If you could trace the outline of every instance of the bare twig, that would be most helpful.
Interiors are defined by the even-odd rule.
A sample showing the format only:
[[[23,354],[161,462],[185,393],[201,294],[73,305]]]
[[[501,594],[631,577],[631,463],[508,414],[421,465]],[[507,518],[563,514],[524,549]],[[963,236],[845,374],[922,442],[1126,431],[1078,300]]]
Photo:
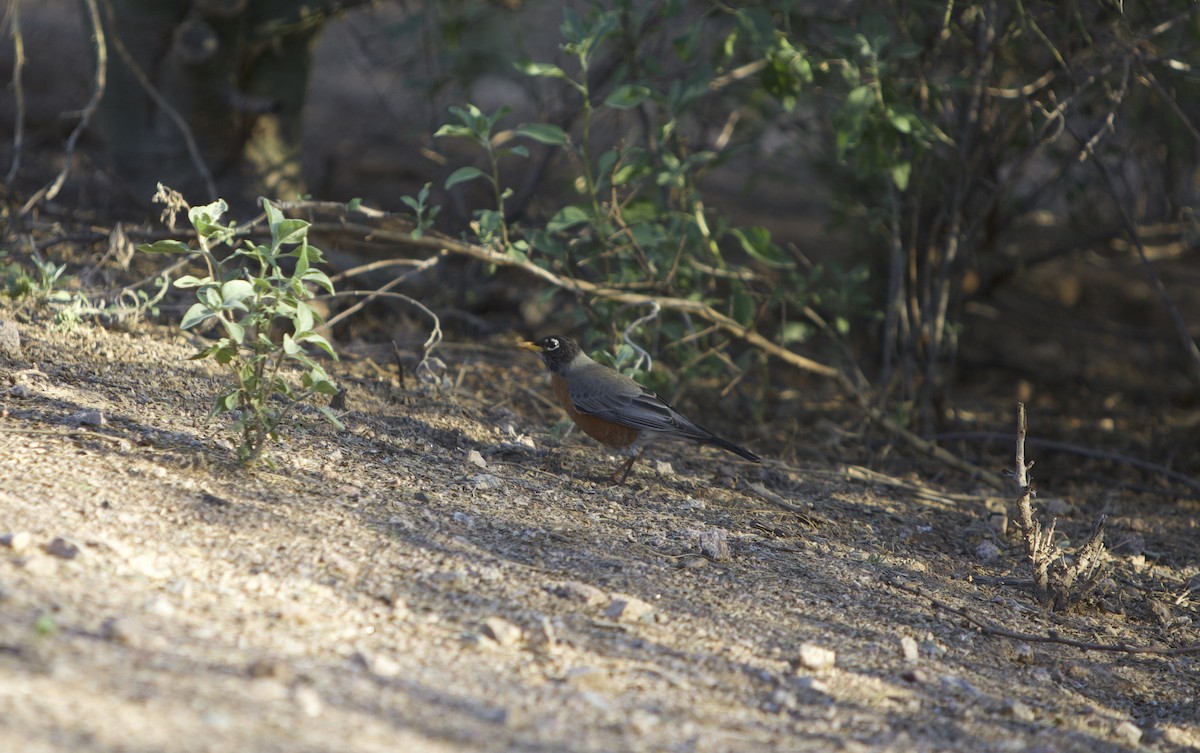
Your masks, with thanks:
[[[349,293],[338,292],[332,295],[318,296],[323,299],[348,295],[363,295],[367,297],[345,310],[332,317],[323,325],[323,329],[327,331],[339,322],[356,313],[376,298],[381,296],[397,298],[415,304],[417,303],[407,296],[387,292],[415,275],[436,265],[441,259],[441,255],[434,255],[418,264],[410,271],[390,281],[374,291],[353,291]],[[437,317],[426,309],[427,313],[437,321]],[[440,327],[438,340],[440,341]]]
[[[94,32],[96,61],[96,68],[91,97],[82,111],[80,119],[68,138],[64,150],[62,168],[54,180],[33,194],[18,212],[18,216],[23,216],[44,199],[53,200],[58,194],[69,175],[71,162],[79,139],[88,126],[100,103],[106,89],[108,56],[105,36],[98,6],[96,0],[83,0]]]
[[[439,317],[421,302],[406,295],[380,289],[378,290],[361,290],[343,291],[314,297],[318,299],[325,299],[356,296],[363,296],[370,300],[380,297],[385,297],[403,301],[418,309],[432,320],[433,326],[429,336],[422,346],[422,357],[416,370],[425,372],[435,379],[434,368],[444,369],[445,364],[431,355],[443,339]],[[347,312],[343,312],[339,316],[332,319],[323,326],[328,327],[336,320],[344,317]],[[406,275],[393,281],[389,285],[413,274],[421,270],[415,270]],[[431,266],[441,257],[431,257]]]
[[[1200,644],[1188,645],[1174,648],[1165,646],[1118,644],[1106,644],[1084,641],[1063,637],[1056,634],[1042,635],[1015,631],[1000,627],[975,616],[965,609],[952,606],[917,589],[887,578],[886,585],[914,596],[927,600],[933,608],[962,617],[988,635],[1032,643],[1055,644],[1092,651],[1115,652],[1133,654],[1167,656],[1180,656],[1200,654]]]
[[[1017,502],[1019,521],[1026,551],[1034,570],[1034,585],[1039,597],[1056,611],[1065,610],[1085,596],[1098,582],[1104,553],[1103,538],[1106,516],[1101,515],[1088,539],[1078,550],[1075,563],[1069,565],[1064,563],[1054,539],[1056,520],[1052,521],[1049,528],[1044,530],[1033,515],[1031,499],[1035,494],[1028,472],[1033,464],[1025,461],[1025,439],[1027,431],[1027,420],[1024,404],[1018,401],[1015,478],[1021,494]]]
[[[14,94],[15,118],[13,141],[13,154],[10,168],[4,177],[4,182],[11,185],[19,169],[24,136],[25,114],[25,105],[22,72],[25,63],[24,44],[20,23],[20,10],[21,0],[12,0],[11,9],[11,32],[14,48],[14,58],[12,74],[12,86]]]
[[[660,315],[661,307],[657,301],[651,301],[651,312],[635,320],[626,327],[622,334],[623,341],[628,345],[638,354],[638,358],[633,368],[640,369],[644,360],[647,372],[653,368],[653,359],[647,351],[633,341],[631,334],[633,330],[656,319]]]

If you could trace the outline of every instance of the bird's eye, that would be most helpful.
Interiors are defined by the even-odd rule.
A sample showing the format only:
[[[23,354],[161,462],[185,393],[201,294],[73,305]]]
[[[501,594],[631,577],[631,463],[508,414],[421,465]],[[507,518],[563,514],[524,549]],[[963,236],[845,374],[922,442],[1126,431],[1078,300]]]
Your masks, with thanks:
[[[545,349],[549,351],[557,350],[560,345],[558,339],[554,338],[549,338]]]

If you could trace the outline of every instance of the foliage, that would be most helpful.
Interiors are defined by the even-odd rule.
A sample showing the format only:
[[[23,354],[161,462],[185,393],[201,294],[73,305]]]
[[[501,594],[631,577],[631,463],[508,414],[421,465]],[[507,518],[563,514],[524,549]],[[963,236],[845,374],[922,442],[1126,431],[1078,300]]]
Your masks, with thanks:
[[[480,179],[489,185],[493,206],[476,211],[472,228],[477,240],[571,277],[601,278],[611,287],[707,302],[748,328],[767,327],[791,342],[807,339],[813,329],[796,325],[795,315],[814,306],[840,307],[830,317],[845,325],[865,300],[851,289],[866,277],[860,272],[837,276],[780,247],[765,227],[738,225],[708,209],[702,184],[705,174],[748,145],[730,140],[707,145],[703,123],[746,109],[790,110],[813,76],[807,55],[775,27],[771,14],[757,9],[723,8],[719,14],[687,15],[685,2],[647,5],[623,1],[611,9],[594,2],[585,14],[565,7],[561,29],[564,64],[529,60],[517,61],[517,71],[550,86],[578,117],[501,128],[507,108],[488,114],[473,105],[451,108],[452,122],[442,126],[436,136],[470,139],[486,154],[488,169],[462,166],[447,177],[445,188]],[[542,224],[524,228],[512,221],[509,190],[500,172],[501,156],[528,157],[529,149],[521,141],[558,151],[578,177]],[[740,372],[750,364],[724,356],[724,339],[715,332],[699,332],[685,317],[663,316],[644,320],[625,336],[677,345],[668,357],[695,373]],[[591,302],[588,316],[621,333],[639,313],[602,302]],[[761,62],[761,73],[747,82],[735,74],[745,58]],[[596,135],[602,123],[604,132],[628,132],[615,142]],[[685,29],[667,40],[668,29]],[[635,362],[618,355],[618,364]]]
[[[321,251],[307,242],[308,222],[286,218],[269,200],[262,200],[270,233],[270,243],[256,244],[246,239],[239,247],[236,223],[220,224],[228,205],[222,200],[188,210],[188,216],[199,237],[199,253],[208,269],[205,277],[186,275],[175,281],[176,288],[195,289],[197,301],[184,314],[179,326],[184,329],[216,325],[220,339],[191,356],[195,359],[212,358],[232,375],[232,385],[216,397],[208,418],[235,412],[234,430],[241,436],[236,458],[246,466],[259,462],[268,440],[287,422],[292,412],[318,395],[335,395],[338,389],[322,367],[305,349],[314,346],[336,359],[336,354],[328,341],[315,331],[323,319],[308,302],[314,297],[313,286],[334,292],[329,277],[315,266],[323,262]],[[139,246],[140,250],[150,253],[197,253],[178,240],[165,240]],[[283,370],[290,364],[302,367],[299,389],[290,382]],[[339,429],[342,423],[327,406],[312,406]],[[234,248],[234,252],[220,259],[215,250],[222,245]],[[273,338],[272,326],[282,323],[289,330]]]
[[[85,320],[97,320],[101,322],[137,320],[147,313],[153,315],[157,313],[157,305],[165,294],[167,287],[166,279],[160,280],[159,287],[154,296],[144,290],[124,290],[113,301],[90,297],[79,290],[66,288],[75,283],[74,277],[66,273],[67,265],[53,262],[34,251],[30,260],[32,270],[17,261],[3,261],[8,255],[0,251],[0,293],[20,303],[21,307],[33,310],[44,309],[52,311],[55,325],[63,330],[70,330]]]

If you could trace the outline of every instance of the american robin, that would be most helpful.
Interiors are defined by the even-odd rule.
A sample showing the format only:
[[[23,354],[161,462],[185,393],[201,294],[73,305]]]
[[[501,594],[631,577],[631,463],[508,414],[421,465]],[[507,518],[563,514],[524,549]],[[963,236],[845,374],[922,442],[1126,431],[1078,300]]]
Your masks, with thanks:
[[[632,466],[640,455],[645,443],[657,437],[682,438],[723,448],[755,463],[762,462],[758,456],[704,429],[668,405],[652,391],[626,376],[589,358],[571,339],[559,336],[548,336],[534,342],[522,342],[519,347],[538,353],[549,370],[556,398],[572,419],[585,433],[605,445],[630,451],[630,457],[611,477],[612,484],[624,483]]]

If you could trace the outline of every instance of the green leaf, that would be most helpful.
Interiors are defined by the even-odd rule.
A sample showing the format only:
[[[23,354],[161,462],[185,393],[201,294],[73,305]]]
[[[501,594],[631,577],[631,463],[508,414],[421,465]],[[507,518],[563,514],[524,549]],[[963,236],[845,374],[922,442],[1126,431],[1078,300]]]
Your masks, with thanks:
[[[201,323],[214,315],[214,313],[209,307],[202,303],[196,303],[191,306],[185,314],[181,321],[180,325],[181,329],[189,329]]]
[[[241,325],[229,319],[221,318],[220,320],[229,336],[232,341],[239,344],[244,341],[245,331]]]
[[[590,219],[590,215],[583,208],[571,205],[563,208],[551,218],[547,224],[547,230],[550,232],[561,232],[586,222]]]
[[[284,219],[271,229],[275,248],[284,245],[291,245],[301,243],[306,239],[307,229],[311,223],[298,219]]]
[[[475,132],[471,129],[465,126],[450,124],[444,124],[434,133],[434,137],[451,137],[468,138],[477,141]]]
[[[454,171],[445,179],[444,187],[447,191],[458,184],[471,181],[486,176],[481,170],[472,166],[464,166]]]
[[[220,218],[229,209],[227,204],[223,199],[219,199],[209,204],[190,208],[188,212],[189,220],[200,235],[207,237],[227,230],[218,224]]]
[[[319,412],[335,427],[340,430],[346,429],[343,423],[333,412],[329,407],[318,405],[314,408]]]
[[[760,226],[754,226],[745,228],[735,228],[730,231],[739,241],[744,251],[753,258],[770,266],[782,268],[791,267],[792,263],[779,247],[772,242],[770,231]]]
[[[297,302],[294,322],[295,328],[294,330],[297,335],[310,331],[314,325],[314,313],[311,307],[307,304],[303,302]]]
[[[528,158],[530,154],[528,148],[524,145],[517,145],[505,150],[509,153],[524,158]]]
[[[294,355],[301,352],[301,346],[294,340],[290,334],[284,333],[282,340],[282,350],[288,355]]]
[[[617,110],[629,110],[639,105],[652,93],[646,86],[627,84],[616,88],[605,98],[604,105]]]
[[[548,123],[530,123],[517,126],[514,130],[514,135],[529,138],[540,143],[555,146],[561,146],[568,143],[568,137],[564,130],[557,125]]]
[[[182,276],[174,282],[174,286],[181,289],[194,288],[211,282],[211,278],[207,278],[201,279],[191,275]]]
[[[248,310],[243,301],[255,293],[253,286],[249,281],[236,279],[224,283],[221,287],[222,307],[227,309],[232,308],[243,310]]]
[[[797,343],[803,343],[810,339],[814,331],[811,326],[801,322],[791,322],[784,326],[780,335],[782,344]]]
[[[301,279],[307,282],[311,282],[323,288],[332,294],[335,290],[332,282],[326,273],[318,269],[310,268],[303,275]]]
[[[567,75],[559,66],[549,63],[544,63],[527,60],[515,61],[513,66],[522,73],[529,76],[542,77],[548,77],[562,79],[566,79]]]
[[[891,174],[893,182],[898,190],[903,191],[907,189],[910,179],[912,166],[911,162],[905,161],[891,166]]]
[[[338,357],[328,340],[319,334],[310,331],[305,333],[297,338],[303,342],[315,345],[323,350],[330,356],[336,360]]]
[[[157,241],[151,244],[140,244],[137,246],[138,250],[148,253],[192,253],[193,251],[188,245],[177,240],[171,240],[170,239]]]

